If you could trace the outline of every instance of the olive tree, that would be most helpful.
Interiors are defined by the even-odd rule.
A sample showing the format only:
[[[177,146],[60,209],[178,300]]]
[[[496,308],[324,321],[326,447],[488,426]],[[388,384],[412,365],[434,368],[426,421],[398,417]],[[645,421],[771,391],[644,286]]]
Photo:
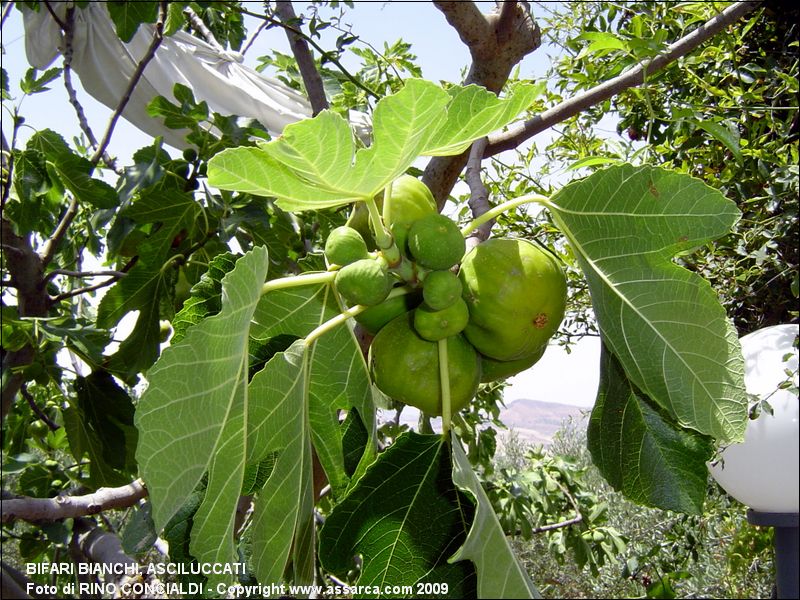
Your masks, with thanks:
[[[37,131],[21,146],[16,139],[25,121],[3,70],[3,283],[3,545],[14,548],[18,559],[3,563],[3,593],[56,595],[52,588],[29,589],[25,562],[156,563],[183,565],[179,574],[145,568],[145,581],[164,592],[225,596],[236,582],[261,596],[278,584],[319,584],[326,595],[536,597],[538,590],[515,556],[480,477],[491,454],[482,424],[497,413],[498,381],[537,362],[551,338],[598,331],[603,341],[601,378],[588,441],[596,463],[612,486],[641,504],[688,513],[701,512],[715,444],[741,440],[748,412],[737,332],[718,294],[726,255],[735,251],[745,202],[731,193],[735,174],[702,180],[700,145],[760,170],[764,158],[715,115],[682,114],[661,127],[660,114],[678,109],[686,73],[723,71],[738,49],[721,44],[709,55],[702,50],[719,38],[732,39],[769,18],[756,3],[692,5],[662,29],[656,4],[638,3],[621,12],[606,4],[592,28],[575,35],[576,15],[554,15],[546,32],[578,54],[555,66],[551,85],[521,80],[513,69],[543,41],[537,7],[508,0],[486,15],[473,2],[433,2],[472,55],[465,81],[439,85],[423,80],[402,42],[377,53],[344,28],[332,48],[321,46],[319,31],[344,26],[313,7],[299,17],[289,1],[253,8],[249,3],[119,2],[107,6],[121,41],[144,27],[151,40],[102,135],[86,120],[71,81],[70,51],[60,69],[25,74],[23,93],[46,93],[46,86],[62,78],[85,138],[70,144],[56,130]],[[244,48],[246,16],[287,31],[293,55],[270,54],[261,61],[307,95],[313,114],[272,137],[259,125],[209,111],[207,104],[182,85],[148,105],[149,115],[182,132],[186,150],[174,154],[157,138],[123,165],[107,154],[115,123],[165,37],[183,28],[236,51]],[[622,126],[647,142],[610,152],[586,129],[613,108]],[[584,173],[557,188],[525,173],[532,158],[568,161],[572,152]],[[400,411],[406,403],[424,410],[417,432],[378,420],[378,407]],[[35,573],[31,579],[57,585],[57,595],[79,596],[72,574]],[[354,109],[369,114],[369,133],[356,135],[344,115]],[[80,1],[57,21],[68,49]],[[541,152],[534,136],[557,125],[565,135]],[[122,318],[139,311],[128,337],[109,347]],[[361,57],[364,66],[354,74],[341,65],[346,51]],[[782,162],[775,185],[792,187],[791,168]],[[543,208],[532,221],[518,210],[533,203]],[[467,183],[468,197],[452,194],[459,177]],[[796,138],[775,151],[797,154]],[[50,3],[24,3],[28,9],[52,11]],[[796,84],[796,61],[783,70]],[[497,155],[516,150],[514,165]],[[90,256],[104,268],[83,269]],[[197,587],[158,588],[176,582]]]

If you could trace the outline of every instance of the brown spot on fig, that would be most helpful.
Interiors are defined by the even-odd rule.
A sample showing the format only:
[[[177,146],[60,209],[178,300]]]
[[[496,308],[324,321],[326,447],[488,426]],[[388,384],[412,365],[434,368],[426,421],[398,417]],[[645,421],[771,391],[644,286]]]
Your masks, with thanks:
[[[546,325],[548,321],[548,317],[546,313],[539,313],[533,321],[533,325],[537,328],[541,329]]]

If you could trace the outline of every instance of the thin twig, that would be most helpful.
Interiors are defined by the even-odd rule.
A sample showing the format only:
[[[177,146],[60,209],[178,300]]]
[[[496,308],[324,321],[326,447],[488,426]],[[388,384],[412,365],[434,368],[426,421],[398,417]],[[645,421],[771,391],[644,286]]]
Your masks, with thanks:
[[[44,4],[46,8],[52,17],[56,22],[62,30],[65,30],[65,23],[61,19],[56,13],[52,7],[50,1],[44,0]]]
[[[147,65],[154,56],[163,38],[163,26],[166,15],[166,4],[163,0],[160,4],[159,16],[154,28],[153,39],[145,54],[139,62],[119,102],[110,119],[104,135],[90,161],[95,167],[104,155],[109,144],[116,124],[128,102]],[[47,266],[52,259],[60,243],[78,212],[78,202],[77,197],[73,196],[66,211],[57,225],[53,233],[45,243],[40,254],[43,268]]]
[[[125,273],[119,273],[119,276],[112,277],[102,282],[81,288],[76,289],[61,293],[51,298],[51,302],[55,304],[60,301],[76,296],[91,292],[113,284],[121,277],[125,275]]]
[[[315,41],[300,30],[296,28],[285,24],[264,14],[260,14],[249,11],[238,6],[232,6],[230,7],[244,15],[248,15],[293,32],[301,37],[317,51],[340,70],[345,77],[349,80],[357,87],[378,101],[382,96],[367,86],[361,81],[347,70],[336,56],[326,51]]]
[[[305,37],[286,27],[287,38],[302,78],[314,115],[328,108],[329,104],[325,94],[324,85],[306,41]],[[291,2],[285,0],[276,1],[276,11],[283,23],[287,25],[297,22],[297,17]]]
[[[645,79],[674,61],[688,54],[705,42],[762,4],[756,1],[745,1],[734,4],[693,31],[669,46],[665,52],[644,63],[641,63],[616,77],[600,84],[589,90],[561,103],[550,109],[502,133],[491,136],[483,158],[517,147],[520,143],[553,126],[588,109],[593,106],[618,94],[627,89],[642,85]]]
[[[253,33],[248,40],[241,51],[241,53],[243,56],[247,53],[263,30],[267,28],[268,24],[267,21],[262,21],[258,28]]]
[[[154,56],[163,39],[163,29],[166,16],[166,2],[161,0],[158,19],[154,26],[153,38],[146,52],[139,62],[131,78],[127,87],[110,119],[105,133],[97,149],[91,159],[92,164],[97,165],[110,142],[115,126],[130,99],[134,89],[143,75],[145,69]]]
[[[59,430],[60,426],[49,418],[36,403],[35,400],[28,390],[26,385],[24,382],[20,388],[20,392],[27,402],[32,410],[40,420],[41,420],[53,431]]]
[[[539,533],[565,527],[581,522],[583,519],[580,509],[577,502],[567,489],[556,479],[553,479],[553,481],[567,498],[575,511],[576,516],[570,519],[564,521],[535,528],[532,529],[532,533]]]
[[[55,229],[43,246],[42,250],[39,254],[43,269],[51,262],[61,241],[66,234],[67,230],[76,216],[78,211],[78,201],[77,196],[72,195],[67,209],[61,218]]]
[[[5,523],[20,519],[31,522],[48,521],[92,515],[106,510],[130,507],[147,495],[147,491],[142,480],[135,480],[130,485],[114,488],[100,488],[96,492],[81,496],[58,496],[54,498],[40,498],[24,497],[8,499],[4,499],[0,508],[0,520]]]
[[[83,131],[92,147],[96,149],[98,146],[98,142],[89,124],[82,106],[77,97],[77,94],[73,85],[71,75],[72,71],[71,66],[73,55],[74,21],[75,6],[68,6],[66,13],[66,18],[64,24],[64,40],[63,61],[63,69],[62,73],[65,87],[67,91],[70,104],[72,105],[78,118],[80,128]],[[105,163],[111,168],[116,171],[117,170],[115,160],[109,155],[106,152],[103,157]]]
[[[44,281],[48,281],[59,275],[80,278],[86,278],[100,276],[107,276],[119,278],[125,276],[126,273],[122,271],[109,270],[91,271],[76,271],[64,269],[54,269],[47,274]]]
[[[0,30],[2,28],[15,3],[13,0],[6,3],[2,8],[2,16],[0,16]]]

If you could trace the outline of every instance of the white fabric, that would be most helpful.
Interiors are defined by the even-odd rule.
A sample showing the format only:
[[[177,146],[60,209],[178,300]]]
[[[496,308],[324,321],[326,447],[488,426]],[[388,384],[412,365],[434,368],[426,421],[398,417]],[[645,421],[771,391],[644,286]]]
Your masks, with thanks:
[[[257,119],[273,135],[279,135],[286,125],[311,116],[311,105],[304,96],[276,79],[267,77],[241,63],[242,57],[237,53],[220,50],[182,30],[164,38],[153,59],[149,62],[122,115],[135,126],[152,136],[163,136],[166,143],[181,149],[188,146],[184,138],[187,131],[166,129],[162,119],[149,116],[145,106],[158,95],[174,101],[172,90],[176,82],[191,88],[196,100],[207,102],[210,110],[225,115],[235,115]],[[111,109],[116,108],[138,64],[152,41],[153,25],[142,24],[128,44],[118,38],[104,3],[93,2],[84,8],[75,10],[72,68],[78,75],[86,92]],[[24,16],[26,53],[30,64],[37,69],[45,69],[63,50],[62,32],[50,13],[42,7],[37,13],[23,7]],[[357,113],[352,118],[360,137],[368,137],[369,123],[365,114]],[[53,3],[61,18],[65,12],[65,3]]]

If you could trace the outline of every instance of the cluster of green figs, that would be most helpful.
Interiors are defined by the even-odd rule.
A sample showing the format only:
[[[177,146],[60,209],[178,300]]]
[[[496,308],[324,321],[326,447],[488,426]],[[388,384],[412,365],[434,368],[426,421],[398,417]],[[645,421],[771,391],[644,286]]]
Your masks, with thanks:
[[[480,383],[503,379],[531,367],[542,357],[548,342],[562,321],[566,302],[566,279],[560,262],[551,252],[525,239],[491,238],[466,251],[465,239],[456,223],[439,212],[430,190],[418,179],[406,174],[395,180],[379,211],[385,232],[383,248],[377,243],[365,209],[357,207],[346,225],[334,229],[326,239],[325,254],[330,268],[338,270],[334,281],[336,290],[346,305],[368,307],[354,317],[373,337],[369,351],[369,362],[374,384],[390,398],[415,407],[432,416],[442,415],[442,376],[439,359],[446,356],[450,406],[453,413],[466,406],[475,395]]]

